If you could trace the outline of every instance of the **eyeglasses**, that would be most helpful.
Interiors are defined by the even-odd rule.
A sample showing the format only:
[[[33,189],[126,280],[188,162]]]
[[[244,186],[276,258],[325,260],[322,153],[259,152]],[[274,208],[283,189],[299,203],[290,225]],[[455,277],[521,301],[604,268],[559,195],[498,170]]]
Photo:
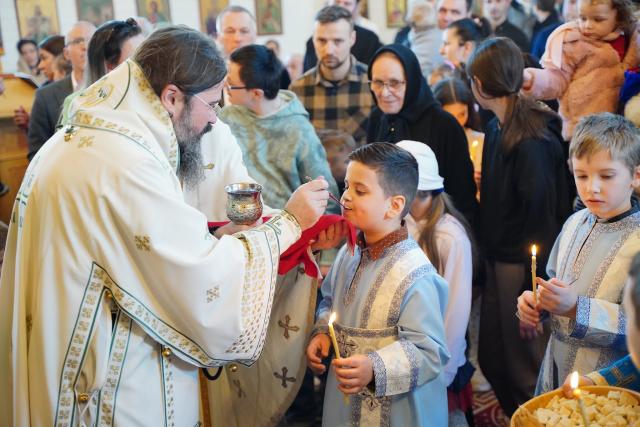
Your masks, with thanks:
[[[245,89],[243,90],[250,89],[250,88],[246,86],[238,86],[230,85],[226,80],[225,83],[225,87],[229,90],[240,90]]]
[[[219,102],[211,103],[213,104],[208,103],[203,99],[196,94],[193,94],[194,97],[204,104],[216,114],[216,116],[220,114],[221,110],[221,108],[219,104]]]
[[[407,82],[393,79],[391,81],[385,82],[381,80],[374,80],[369,82],[370,87],[373,91],[380,92],[386,87],[390,92],[396,92],[402,88]]]
[[[66,46],[77,45],[85,46],[86,44],[86,39],[83,37],[78,37],[80,38],[76,38],[69,41]]]

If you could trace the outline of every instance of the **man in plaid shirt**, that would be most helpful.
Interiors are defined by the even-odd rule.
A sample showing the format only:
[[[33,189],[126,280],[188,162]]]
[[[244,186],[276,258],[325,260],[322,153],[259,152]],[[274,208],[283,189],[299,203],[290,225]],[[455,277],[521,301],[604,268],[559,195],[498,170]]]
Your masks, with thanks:
[[[344,131],[352,135],[360,145],[366,141],[367,120],[374,102],[368,83],[367,66],[358,62],[350,52],[351,47],[355,42],[354,22],[350,11],[338,6],[329,6],[320,10],[316,16],[313,43],[319,60],[317,65],[291,84],[290,89],[295,92],[309,114],[311,122],[316,129],[335,129]]]

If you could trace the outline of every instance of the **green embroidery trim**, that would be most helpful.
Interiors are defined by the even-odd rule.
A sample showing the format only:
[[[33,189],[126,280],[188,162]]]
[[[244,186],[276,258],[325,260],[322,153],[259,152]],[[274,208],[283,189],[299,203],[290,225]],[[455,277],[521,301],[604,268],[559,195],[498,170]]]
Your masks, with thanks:
[[[119,105],[120,106],[127,94],[130,86],[131,78],[131,64],[127,62],[128,72],[128,76],[127,85],[124,93],[122,97],[118,103],[117,103],[113,109],[118,109]]]

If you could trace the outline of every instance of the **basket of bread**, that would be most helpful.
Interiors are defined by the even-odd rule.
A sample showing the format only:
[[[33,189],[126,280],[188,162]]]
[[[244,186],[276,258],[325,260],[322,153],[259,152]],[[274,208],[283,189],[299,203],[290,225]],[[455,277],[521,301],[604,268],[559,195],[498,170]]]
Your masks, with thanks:
[[[586,425],[592,427],[618,426],[623,427],[640,427],[640,393],[621,388],[609,386],[585,386],[580,388],[580,395],[582,402],[575,398],[565,398],[561,388],[535,397],[519,407],[511,419],[511,427],[582,427]]]

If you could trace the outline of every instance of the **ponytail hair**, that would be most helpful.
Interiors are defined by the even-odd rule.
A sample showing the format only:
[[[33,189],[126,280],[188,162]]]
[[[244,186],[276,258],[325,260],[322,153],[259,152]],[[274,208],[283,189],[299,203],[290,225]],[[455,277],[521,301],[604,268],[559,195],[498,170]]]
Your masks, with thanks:
[[[463,227],[471,243],[472,255],[472,260],[475,260],[475,246],[473,236],[470,225],[464,217],[455,207],[449,195],[444,192],[435,192],[427,190],[428,191],[418,191],[415,198],[425,198],[431,195],[432,199],[424,218],[413,218],[417,221],[426,220],[420,231],[417,243],[425,253],[440,275],[444,273],[444,263],[438,251],[436,241],[436,225],[445,214],[453,216]]]
[[[525,139],[542,139],[548,136],[549,132],[546,125],[549,119],[557,117],[555,113],[543,104],[519,95],[523,82],[524,62],[522,52],[510,38],[498,37],[485,40],[475,49],[468,61],[467,70],[470,79],[478,79],[482,85],[482,92],[493,98],[508,98],[508,104],[504,123],[502,123],[502,144],[508,152],[519,142]]]
[[[462,43],[470,42],[477,43],[481,42],[492,34],[492,29],[488,20],[483,17],[475,17],[473,18],[466,18],[455,21],[450,24],[446,29],[453,29],[456,33]]]

